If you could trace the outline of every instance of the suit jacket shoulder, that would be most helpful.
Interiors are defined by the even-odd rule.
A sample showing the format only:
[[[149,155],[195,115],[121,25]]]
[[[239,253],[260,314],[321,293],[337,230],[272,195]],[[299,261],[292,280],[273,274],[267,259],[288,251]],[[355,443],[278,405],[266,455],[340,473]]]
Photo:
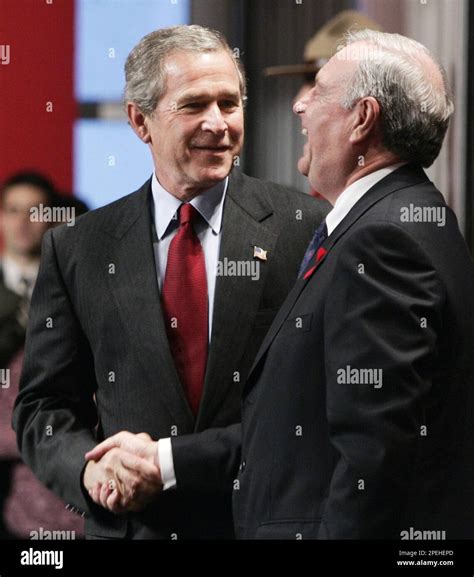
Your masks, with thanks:
[[[243,190],[247,193],[240,199],[243,205],[251,199],[253,203],[268,203],[276,213],[278,217],[283,219],[287,222],[295,221],[312,220],[318,224],[327,214],[332,207],[327,201],[314,198],[292,187],[279,184],[270,181],[266,181],[245,175],[239,171],[232,171],[229,189],[230,195],[235,187],[239,191],[235,197],[238,202],[239,198],[237,195]]]

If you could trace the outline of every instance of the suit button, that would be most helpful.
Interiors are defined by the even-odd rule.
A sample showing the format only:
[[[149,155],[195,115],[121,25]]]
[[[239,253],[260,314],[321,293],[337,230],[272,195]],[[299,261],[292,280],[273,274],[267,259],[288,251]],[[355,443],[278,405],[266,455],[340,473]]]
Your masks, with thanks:
[[[243,460],[240,465],[240,472],[242,472],[243,473],[245,469],[246,465],[246,461],[244,460]]]

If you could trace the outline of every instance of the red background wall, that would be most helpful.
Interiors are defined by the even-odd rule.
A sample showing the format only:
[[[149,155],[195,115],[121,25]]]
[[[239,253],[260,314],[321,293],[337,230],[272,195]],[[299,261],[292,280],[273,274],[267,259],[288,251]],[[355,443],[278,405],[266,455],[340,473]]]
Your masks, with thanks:
[[[0,182],[15,171],[25,169],[37,169],[49,176],[58,187],[68,192],[72,190],[72,164],[73,124],[75,113],[73,72],[74,68],[74,0],[0,0],[0,45],[10,44],[10,62],[7,66],[0,63]],[[53,112],[46,112],[47,101],[52,102]]]

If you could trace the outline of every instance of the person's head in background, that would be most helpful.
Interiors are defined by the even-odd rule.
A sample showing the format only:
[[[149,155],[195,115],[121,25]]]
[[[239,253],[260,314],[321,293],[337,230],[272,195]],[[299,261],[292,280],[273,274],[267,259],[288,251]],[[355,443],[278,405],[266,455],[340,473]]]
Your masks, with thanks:
[[[0,229],[3,240],[3,254],[21,264],[27,264],[39,259],[42,239],[50,224],[46,222],[37,221],[31,218],[31,209],[40,205],[46,206],[54,206],[56,199],[56,191],[51,181],[39,173],[32,171],[15,173],[3,183],[0,190]]]
[[[55,206],[59,209],[57,212],[58,217],[63,219],[55,222],[53,226],[58,226],[63,224],[67,224],[70,226],[71,220],[67,220],[72,218],[72,219],[75,224],[75,219],[86,213],[90,210],[89,206],[83,201],[75,196],[71,193],[66,191],[60,191],[56,198]]]
[[[305,46],[302,63],[267,67],[264,71],[266,77],[279,77],[284,76],[301,78],[301,85],[293,99],[293,104],[304,96],[314,85],[316,74],[329,60],[335,54],[342,43],[347,33],[363,29],[369,29],[379,31],[383,31],[382,27],[363,13],[353,10],[346,10],[339,13],[332,18],[309,39]]]
[[[185,201],[210,188],[228,176],[242,147],[244,130],[243,115],[246,87],[245,78],[241,65],[220,33],[195,25],[161,29],[146,35],[130,53],[125,64],[126,82],[124,99],[130,124],[139,138],[150,147],[158,181],[168,192]]]

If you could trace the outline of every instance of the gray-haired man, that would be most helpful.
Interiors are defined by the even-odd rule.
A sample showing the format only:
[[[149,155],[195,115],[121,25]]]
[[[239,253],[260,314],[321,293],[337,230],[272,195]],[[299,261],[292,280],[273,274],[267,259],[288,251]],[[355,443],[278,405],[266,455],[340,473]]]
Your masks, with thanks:
[[[284,187],[252,179],[234,170],[243,142],[245,77],[229,46],[219,34],[195,25],[155,31],[143,38],[127,58],[125,98],[130,125],[151,151],[155,170],[151,179],[136,193],[78,219],[75,227],[57,229],[46,236],[27,340],[26,361],[14,419],[23,456],[39,477],[68,503],[86,515],[86,532],[90,538],[229,538],[233,536],[231,509],[232,471],[222,471],[222,461],[238,459],[239,447],[226,444],[231,432],[240,432],[240,389],[266,331],[294,281],[308,241],[327,210],[324,204]],[[89,453],[103,439],[111,440]]]
[[[298,166],[314,188],[335,206],[325,219],[325,231],[315,236],[300,277],[263,342],[244,389],[242,424],[242,461],[233,503],[238,538],[311,539],[406,539],[415,533],[438,539],[474,538],[474,357],[474,267],[452,211],[423,171],[439,153],[453,108],[444,74],[425,47],[405,37],[364,30],[349,36],[347,43],[317,74],[315,86],[294,107],[309,141]]]

